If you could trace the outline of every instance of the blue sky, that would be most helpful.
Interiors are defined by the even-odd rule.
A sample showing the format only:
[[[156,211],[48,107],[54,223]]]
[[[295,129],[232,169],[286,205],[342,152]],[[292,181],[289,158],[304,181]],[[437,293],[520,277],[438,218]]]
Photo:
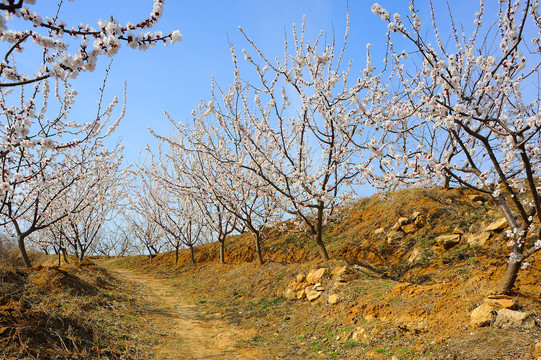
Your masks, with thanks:
[[[219,85],[227,87],[232,79],[232,65],[228,41],[235,45],[238,50],[249,47],[237,28],[241,25],[270,59],[283,54],[283,44],[286,34],[291,40],[291,23],[301,24],[303,15],[307,17],[308,39],[315,39],[320,30],[324,30],[329,42],[334,35],[339,42],[343,38],[346,18],[346,0],[275,0],[271,2],[250,0],[167,0],[164,15],[155,29],[168,33],[177,29],[183,34],[183,42],[170,46],[159,45],[145,52],[133,50],[124,45],[115,58],[107,87],[106,100],[115,95],[122,96],[123,84],[127,81],[128,97],[127,114],[115,136],[122,138],[128,162],[137,161],[138,150],[148,142],[153,145],[154,141],[147,129],[150,125],[157,133],[166,134],[171,127],[163,113],[165,109],[178,121],[189,121],[191,111],[199,100],[210,98],[210,78],[214,75]],[[360,0],[350,0],[351,32],[347,56],[354,60],[353,72],[357,73],[364,65],[366,43],[372,43],[376,67],[382,63],[386,25],[369,10],[374,1]],[[81,22],[95,25],[98,18],[106,19],[113,15],[122,23],[129,21],[135,22],[143,18],[152,10],[152,0],[80,0],[72,2],[65,1],[59,16],[70,25],[76,25]],[[83,73],[73,84],[81,95],[73,113],[74,119],[87,120],[95,114],[95,106],[108,58],[101,58],[95,73]],[[472,15],[478,6],[476,2],[460,0],[452,0],[452,7],[457,10],[457,17],[467,14],[464,19],[471,23]],[[409,2],[405,0],[379,1],[388,10],[406,15]],[[52,16],[56,10],[55,1],[37,1],[36,10],[46,16]],[[428,23],[428,7],[421,9],[421,16]]]

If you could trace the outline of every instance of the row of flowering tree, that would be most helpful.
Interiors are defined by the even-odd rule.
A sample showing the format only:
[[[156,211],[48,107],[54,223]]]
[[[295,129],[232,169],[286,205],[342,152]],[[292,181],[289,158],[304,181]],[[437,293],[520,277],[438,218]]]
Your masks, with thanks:
[[[129,195],[129,200],[124,208],[124,215],[129,221],[141,248],[148,254],[150,259],[160,251],[173,249],[175,253],[175,263],[179,262],[179,252],[181,248],[189,248],[191,260],[195,264],[195,245],[202,243],[207,236],[208,223],[205,219],[207,214],[202,212],[201,208],[188,191],[182,180],[177,177],[175,171],[169,166],[168,159],[160,156],[161,152],[156,156],[148,152],[131,172],[131,180],[126,183],[128,187],[126,191]],[[149,234],[152,229],[153,234]]]
[[[59,250],[66,247],[65,241],[73,241],[72,246],[81,258],[99,232],[99,226],[110,209],[116,185],[109,175],[117,174],[120,157],[120,146],[108,151],[102,141],[113,132],[124,115],[124,107],[114,120],[112,116],[118,101],[115,97],[108,106],[103,102],[103,87],[95,116],[85,119],[77,119],[71,111],[77,95],[68,80],[95,69],[99,58],[116,54],[123,42],[133,48],[144,50],[158,43],[172,43],[182,40],[178,30],[168,35],[146,31],[154,26],[163,13],[163,0],[156,0],[149,16],[141,21],[122,25],[113,17],[106,21],[99,21],[97,27],[82,24],[71,26],[61,19],[62,0],[55,8],[57,13],[53,18],[44,17],[32,10],[35,0],[9,0],[0,2],[0,46],[4,55],[0,64],[0,114],[1,118],[0,137],[0,224],[16,235],[23,260],[27,266],[31,265],[26,249],[26,240],[33,234],[48,229],[56,233],[51,237]],[[34,69],[27,64],[35,64]]]
[[[412,0],[407,16],[392,15],[376,3],[371,10],[388,24],[386,55],[380,69],[374,65],[368,44],[366,64],[357,75],[345,57],[349,26],[342,46],[324,43],[321,35],[312,42],[305,40],[304,22],[301,32],[293,27],[292,45],[286,40],[283,58],[270,60],[246,34],[249,50],[242,50],[243,61],[239,61],[237,52],[232,46],[234,81],[229,87],[221,87],[213,82],[211,100],[202,102],[193,113],[193,122],[185,124],[174,123],[170,135],[153,134],[160,140],[166,160],[167,183],[188,193],[215,217],[234,216],[236,227],[252,231],[258,250],[261,227],[273,225],[285,213],[294,218],[300,228],[312,235],[322,260],[329,258],[322,236],[323,227],[337,205],[350,196],[358,184],[367,182],[381,189],[409,186],[459,185],[489,194],[500,207],[510,226],[508,233],[512,250],[499,291],[510,292],[520,268],[527,265],[526,259],[541,248],[540,140],[541,116],[539,112],[539,67],[541,19],[538,0],[502,1],[487,7],[492,10],[497,7],[497,27],[485,14],[487,10],[483,0],[471,26],[456,24],[451,11],[439,15],[431,2],[427,3],[433,18],[421,20],[416,4]],[[223,229],[215,228],[222,242]],[[440,28],[443,16],[450,19]],[[446,25],[452,30],[442,33]],[[259,262],[264,260],[258,251]]]
[[[72,159],[82,168],[78,173],[77,181],[67,188],[60,198],[61,202],[52,207],[46,212],[53,221],[66,214],[68,214],[49,226],[45,234],[40,234],[38,242],[49,241],[53,248],[61,250],[62,253],[71,252],[81,261],[87,253],[92,252],[105,235],[105,224],[115,216],[119,203],[124,197],[121,184],[125,175],[120,169],[122,160],[121,151],[118,147],[113,150],[91,148],[86,149],[92,156],[86,159],[74,155]],[[60,260],[60,252],[57,252]]]
[[[231,48],[234,66],[235,82],[224,91],[213,83],[213,96],[210,101],[202,103],[193,114],[193,122],[189,124],[177,124],[171,119],[174,131],[168,136],[155,135],[170,149],[172,163],[179,159],[190,159],[183,162],[182,179],[189,178],[198,197],[204,198],[223,214],[234,217],[238,228],[246,229],[252,234],[258,262],[263,263],[261,244],[264,228],[277,224],[286,214],[295,218],[300,228],[310,234],[322,258],[329,259],[322,235],[324,225],[340,201],[349,194],[348,188],[359,171],[355,148],[352,141],[355,130],[347,130],[347,125],[359,114],[350,100],[364,88],[363,84],[348,85],[349,70],[341,71],[344,47],[338,49],[335,43],[325,47],[322,54],[317,53],[322,41],[320,36],[313,45],[305,40],[304,24],[299,34],[294,28],[294,50],[290,51],[286,44],[284,59],[275,63],[269,61],[251,40],[247,39],[260,59],[261,64],[243,51],[245,60],[251,64],[259,80],[256,84],[243,81],[235,49]],[[352,131],[345,134],[341,130]]]

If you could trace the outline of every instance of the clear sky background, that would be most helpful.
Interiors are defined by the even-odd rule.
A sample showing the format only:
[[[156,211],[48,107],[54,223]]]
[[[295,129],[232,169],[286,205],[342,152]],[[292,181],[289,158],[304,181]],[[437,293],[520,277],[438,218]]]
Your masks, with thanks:
[[[291,26],[295,22],[299,27],[305,14],[308,32],[307,37],[312,42],[322,29],[329,43],[334,36],[339,43],[343,39],[346,20],[346,0],[275,0],[271,1],[239,0],[166,0],[164,14],[154,30],[161,30],[165,34],[177,29],[183,34],[183,42],[167,46],[159,45],[144,52],[124,46],[115,57],[107,88],[106,99],[110,99],[115,95],[122,96],[123,84],[127,82],[127,114],[115,136],[121,137],[125,148],[125,155],[128,162],[137,161],[138,151],[146,143],[155,144],[154,140],[147,130],[151,126],[157,133],[166,134],[172,127],[163,113],[165,109],[178,121],[189,121],[191,111],[199,101],[210,97],[210,83],[213,75],[220,86],[228,87],[233,78],[229,42],[239,50],[249,47],[237,28],[241,26],[261,48],[268,58],[283,57],[283,43],[286,35],[292,41]],[[364,0],[349,0],[349,9],[351,17],[351,31],[346,58],[354,61],[352,73],[357,77],[360,69],[364,67],[366,43],[372,43],[374,65],[378,68],[382,63],[385,40],[386,24],[369,11],[374,1]],[[98,19],[106,19],[113,15],[122,23],[139,21],[150,13],[153,2],[149,0],[77,0],[73,2],[65,1],[59,16],[71,26],[82,22],[95,26]],[[94,115],[98,97],[108,59],[102,56],[94,73],[83,73],[73,83],[80,95],[72,116],[82,121],[91,119]],[[452,0],[451,4],[456,20],[471,24],[474,12],[478,9],[478,1]],[[409,0],[381,0],[380,4],[392,13],[397,12],[406,17]],[[35,9],[43,16],[53,16],[56,9],[54,0],[37,0]],[[417,1],[425,24],[430,23],[429,10],[425,1]],[[438,11],[446,22],[449,17],[445,1],[436,0]]]

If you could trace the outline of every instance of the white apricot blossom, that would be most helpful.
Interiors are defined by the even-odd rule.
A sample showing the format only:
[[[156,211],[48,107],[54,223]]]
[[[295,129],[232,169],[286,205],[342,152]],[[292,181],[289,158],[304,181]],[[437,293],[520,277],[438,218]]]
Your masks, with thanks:
[[[358,104],[363,114],[357,118],[356,126],[363,129],[363,136],[356,141],[359,151],[380,169],[366,178],[374,185],[381,188],[391,188],[402,185],[432,186],[443,183],[446,188],[451,184],[470,188],[491,196],[500,207],[511,228],[510,232],[512,251],[507,272],[498,291],[510,292],[521,263],[538,249],[533,241],[541,235],[532,225],[534,221],[541,222],[541,193],[536,180],[541,170],[541,124],[538,119],[541,100],[536,92],[529,89],[540,87],[539,78],[541,49],[530,47],[530,39],[534,43],[541,30],[538,0],[486,3],[481,1],[480,10],[473,15],[473,28],[469,35],[464,31],[467,27],[456,24],[450,11],[450,34],[445,33],[432,2],[425,2],[431,10],[431,29],[424,28],[419,18],[418,3],[411,1],[408,17],[389,16],[387,11],[375,3],[371,10],[388,24],[387,56],[382,70],[369,79],[371,94],[367,102]],[[498,17],[496,21],[484,21],[488,6],[497,8]],[[408,18],[411,27],[407,28],[401,18]],[[490,51],[492,42],[498,45],[498,51]],[[364,142],[367,133],[371,134],[372,141]]]

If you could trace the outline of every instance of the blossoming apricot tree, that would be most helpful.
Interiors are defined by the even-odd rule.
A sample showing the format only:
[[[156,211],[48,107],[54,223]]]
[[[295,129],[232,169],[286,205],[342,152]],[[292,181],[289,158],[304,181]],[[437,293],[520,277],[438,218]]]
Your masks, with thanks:
[[[541,248],[541,187],[539,183],[539,173],[541,169],[541,122],[539,88],[541,25],[538,0],[499,1],[497,11],[498,17],[495,23],[485,17],[488,5],[482,0],[474,19],[470,35],[466,33],[467,26],[460,26],[454,21],[453,14],[449,9],[449,26],[451,33],[448,39],[444,37],[441,23],[443,18],[437,14],[432,2],[428,2],[432,14],[431,25],[423,24],[415,1],[411,1],[408,16],[403,18],[398,14],[392,15],[377,3],[372,6],[372,11],[388,24],[387,56],[384,69],[376,74],[374,69],[369,103],[362,107],[363,116],[354,126],[369,129],[372,139],[367,143],[358,141],[357,145],[382,171],[370,173],[370,180],[377,186],[386,187],[397,183],[432,185],[444,177],[456,184],[490,195],[499,206],[508,221],[511,252],[506,273],[497,291],[505,293],[511,291],[520,268],[526,265],[526,259]]]
[[[57,16],[50,18],[44,18],[32,10],[33,0],[5,0],[0,3],[0,40],[4,53],[0,68],[0,108],[2,119],[0,130],[0,162],[2,169],[0,176],[0,224],[12,226],[18,235],[21,252],[26,265],[30,266],[23,241],[30,233],[44,228],[66,217],[68,213],[58,213],[56,218],[47,217],[42,211],[50,208],[74,184],[81,179],[79,173],[67,171],[74,165],[69,163],[69,156],[92,147],[105,137],[112,133],[124,115],[124,110],[113,124],[109,121],[118,102],[116,98],[107,106],[102,107],[103,93],[102,87],[96,117],[86,122],[69,120],[71,108],[76,99],[77,92],[71,88],[68,80],[76,77],[82,72],[93,71],[100,56],[114,56],[123,42],[134,48],[145,50],[158,43],[174,43],[180,41],[182,37],[178,30],[164,36],[159,30],[153,33],[146,30],[155,25],[163,12],[164,0],[155,0],[149,17],[134,24],[121,25],[112,17],[107,21],[100,21],[97,28],[87,25],[69,26]],[[18,70],[17,59],[24,57],[25,62],[31,62],[31,54],[23,46],[36,46],[40,55],[36,60],[35,69],[30,73],[24,73]],[[18,21],[28,25],[26,30],[16,30],[10,21]],[[58,103],[55,110],[51,104],[55,99]],[[53,194],[43,199],[44,193]]]

